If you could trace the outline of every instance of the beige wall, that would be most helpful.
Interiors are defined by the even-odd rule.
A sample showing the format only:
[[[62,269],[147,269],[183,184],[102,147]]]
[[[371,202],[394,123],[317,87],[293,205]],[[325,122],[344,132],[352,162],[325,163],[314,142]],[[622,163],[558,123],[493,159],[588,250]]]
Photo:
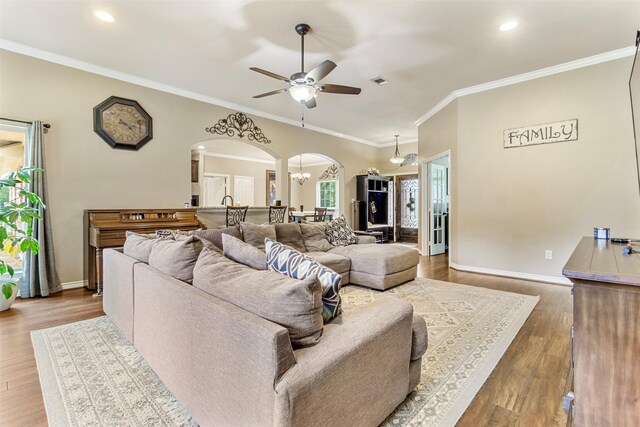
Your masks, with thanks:
[[[190,198],[190,145],[213,138],[204,129],[233,112],[224,108],[20,55],[0,50],[0,116],[25,120],[42,120],[53,125],[45,138],[49,201],[58,269],[63,282],[82,280],[82,210],[96,208],[157,208],[182,207]],[[257,117],[251,117],[272,142],[266,148],[284,160],[301,153],[320,153],[335,159],[345,166],[345,194],[343,200],[348,202],[355,197],[355,176],[359,170],[377,164],[377,148]],[[92,108],[112,95],[138,100],[153,118],[154,138],[137,152],[112,149],[93,132]],[[350,218],[350,210],[345,210],[346,217]]]
[[[419,127],[421,157],[429,156],[450,147],[456,149],[452,152],[454,233],[452,261],[462,265],[514,272],[560,277],[562,268],[581,236],[591,235],[593,227],[610,227],[614,236],[640,237],[640,198],[638,194],[628,88],[631,58],[613,61],[460,98],[447,108],[455,109],[456,123],[441,112]],[[503,129],[551,122],[575,118],[579,119],[579,141],[504,149],[502,139]],[[446,146],[439,144],[435,129],[443,127],[447,121],[457,130],[457,140]],[[553,250],[553,260],[544,260],[544,250]],[[452,135],[441,139],[455,140]]]
[[[449,256],[452,261],[457,260],[457,234],[458,228],[456,222],[458,217],[456,208],[457,202],[456,195],[457,191],[456,184],[458,133],[458,100],[455,100],[419,127],[419,147],[420,163],[419,174],[421,184],[425,178],[423,177],[425,170],[423,165],[424,161],[445,152],[450,151],[450,213],[449,217],[450,235]],[[419,213],[421,227],[423,223],[427,224],[425,216],[427,211],[427,205],[424,201],[426,192],[422,191],[419,201]],[[423,232],[422,227],[418,237],[418,247],[422,248]]]

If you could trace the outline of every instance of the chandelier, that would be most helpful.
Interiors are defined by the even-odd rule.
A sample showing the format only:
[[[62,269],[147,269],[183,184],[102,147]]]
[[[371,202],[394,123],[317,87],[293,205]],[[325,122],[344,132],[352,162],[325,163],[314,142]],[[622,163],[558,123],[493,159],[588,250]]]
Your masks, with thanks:
[[[302,155],[300,155],[299,158],[299,172],[292,173],[291,178],[295,181],[300,185],[302,185],[309,179],[311,175],[307,172],[303,172],[301,160],[302,160]]]
[[[389,159],[392,163],[396,164],[400,164],[404,161],[404,157],[400,155],[399,149],[398,146],[398,136],[400,135],[395,135],[395,152],[393,156]]]

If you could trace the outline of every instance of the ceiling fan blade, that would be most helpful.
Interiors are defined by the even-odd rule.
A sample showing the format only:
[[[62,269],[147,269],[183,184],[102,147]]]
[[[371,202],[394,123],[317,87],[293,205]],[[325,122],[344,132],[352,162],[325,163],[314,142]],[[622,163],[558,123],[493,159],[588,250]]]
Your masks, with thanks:
[[[313,108],[315,108],[317,105],[315,97],[314,97],[307,101],[305,102],[305,106],[310,109]]]
[[[289,90],[286,88],[282,88],[284,89],[280,89],[265,93],[258,95],[252,97],[254,98],[260,98],[277,94],[286,92]]]
[[[318,82],[325,77],[337,67],[335,63],[329,60],[326,60],[317,66],[307,73],[306,77],[311,78],[314,82]]]
[[[250,70],[257,72],[276,79],[288,82],[290,80],[289,79],[283,76],[262,69],[257,67],[250,67]]]
[[[327,93],[342,94],[357,95],[361,93],[361,89],[359,88],[347,86],[330,84],[325,84],[320,86],[320,91]]]

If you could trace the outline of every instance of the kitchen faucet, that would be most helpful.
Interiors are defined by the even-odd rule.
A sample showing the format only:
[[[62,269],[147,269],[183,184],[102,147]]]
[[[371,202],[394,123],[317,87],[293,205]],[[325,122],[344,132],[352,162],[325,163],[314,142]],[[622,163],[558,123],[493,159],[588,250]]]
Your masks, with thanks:
[[[225,205],[226,204],[225,201],[227,198],[230,198],[231,202],[231,206],[233,206],[234,203],[233,198],[233,197],[229,195],[225,195],[222,200],[221,203],[221,205]]]

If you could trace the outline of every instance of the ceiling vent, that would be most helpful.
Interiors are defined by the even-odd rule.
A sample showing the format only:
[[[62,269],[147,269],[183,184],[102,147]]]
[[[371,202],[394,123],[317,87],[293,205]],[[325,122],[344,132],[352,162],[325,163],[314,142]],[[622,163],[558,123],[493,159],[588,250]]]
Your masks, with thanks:
[[[389,83],[389,81],[380,76],[377,76],[372,78],[369,80],[379,85],[385,85]]]

